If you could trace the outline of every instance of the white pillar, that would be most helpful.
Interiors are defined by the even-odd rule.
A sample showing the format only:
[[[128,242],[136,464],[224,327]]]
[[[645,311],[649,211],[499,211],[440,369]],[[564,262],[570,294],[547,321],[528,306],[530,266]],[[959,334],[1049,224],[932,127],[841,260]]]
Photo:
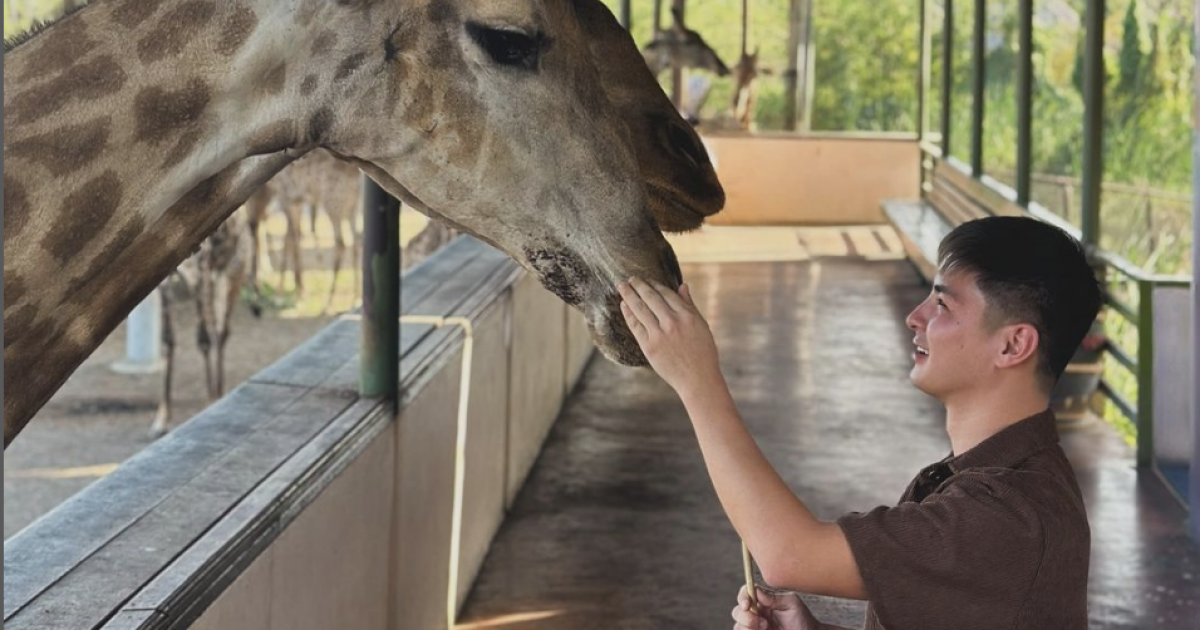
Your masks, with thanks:
[[[133,309],[126,321],[126,355],[124,359],[110,365],[111,369],[119,373],[128,374],[143,374],[156,372],[161,369],[162,303],[160,292],[155,290]]]

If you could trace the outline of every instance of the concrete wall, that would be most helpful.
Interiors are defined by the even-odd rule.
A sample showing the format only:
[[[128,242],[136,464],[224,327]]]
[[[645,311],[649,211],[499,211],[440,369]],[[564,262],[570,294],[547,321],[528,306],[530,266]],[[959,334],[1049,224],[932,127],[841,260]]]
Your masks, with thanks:
[[[508,507],[531,468],[569,390],[581,374],[594,349],[581,315],[541,288],[530,276],[522,275],[472,320],[475,328],[464,464],[463,512],[457,586],[452,586],[451,545],[457,419],[464,345],[461,340],[451,343],[428,378],[397,418],[207,609],[195,627],[204,629],[251,630],[326,628],[376,628],[434,630],[447,627],[448,595],[453,587],[456,609],[461,607]]]
[[[824,224],[856,224],[885,222],[879,204],[886,198],[917,198],[919,194],[919,151],[916,139],[740,135],[712,135],[703,137],[716,163],[718,174],[727,195],[726,208],[708,221],[711,225]]]

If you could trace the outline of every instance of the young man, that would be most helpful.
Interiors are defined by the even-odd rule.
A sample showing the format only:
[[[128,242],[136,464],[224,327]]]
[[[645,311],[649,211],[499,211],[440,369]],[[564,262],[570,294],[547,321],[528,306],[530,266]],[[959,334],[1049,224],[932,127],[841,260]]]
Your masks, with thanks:
[[[1029,218],[993,217],[962,224],[946,237],[939,249],[939,274],[929,296],[905,319],[914,336],[912,383],[944,404],[952,455],[922,470],[906,489],[899,505],[846,514],[833,523],[820,522],[788,488],[763,455],[741,421],[719,367],[714,339],[685,285],[678,292],[634,278],[618,287],[625,318],[653,368],[677,391],[689,413],[718,498],[770,584],[787,590],[868,600],[866,630],[1087,628],[1086,595],[1090,534],[1080,490],[1059,442],[1048,396],[1101,307],[1100,287],[1079,243],[1059,229]],[[758,591],[760,610],[751,611],[744,587],[733,613],[737,628],[824,629],[795,594]]]

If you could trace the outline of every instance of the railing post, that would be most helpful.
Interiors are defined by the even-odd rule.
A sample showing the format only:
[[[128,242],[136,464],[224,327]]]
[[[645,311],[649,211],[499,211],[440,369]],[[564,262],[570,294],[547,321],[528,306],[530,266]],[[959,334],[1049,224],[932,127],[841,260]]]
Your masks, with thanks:
[[[1193,258],[1192,305],[1192,378],[1193,382],[1191,402],[1193,445],[1190,475],[1190,495],[1191,523],[1193,540],[1200,542],[1200,281],[1196,281],[1200,274],[1200,64],[1194,64],[1193,135],[1193,237],[1192,254]],[[1194,58],[1200,59],[1200,0],[1195,0],[1193,18],[1194,38]]]
[[[986,67],[985,58],[986,4],[985,0],[975,0],[974,30],[973,39],[973,79],[972,86],[973,96],[971,136],[971,152],[970,159],[972,175],[977,178],[983,174],[983,134],[985,103],[985,78]]]
[[[364,224],[363,246],[363,308],[360,360],[360,394],[369,397],[381,396],[395,399],[398,390],[399,372],[399,202],[365,175],[362,180]]]
[[[627,31],[631,29],[632,25],[631,16],[631,0],[622,0],[620,4],[620,23]]]
[[[928,0],[919,0],[919,45],[920,54],[917,81],[918,110],[917,115],[917,122],[918,144],[924,142],[927,131],[926,108],[927,87],[930,79],[930,54],[928,24]]]
[[[1017,131],[1016,184],[1017,204],[1024,207],[1029,204],[1031,193],[1031,169],[1032,68],[1033,0],[1019,0],[1018,8],[1019,30],[1019,44],[1017,90]]]
[[[943,158],[951,156],[951,96],[953,88],[953,57],[952,50],[954,42],[953,31],[953,12],[954,0],[945,0],[944,10],[942,64],[941,124],[942,138],[942,154]]]
[[[1104,60],[1103,56],[1104,34],[1105,0],[1088,0],[1085,27],[1086,31],[1084,69],[1084,142],[1081,223],[1082,240],[1085,246],[1098,246],[1100,237],[1100,212],[1101,182],[1103,171],[1103,148]]]
[[[1153,464],[1154,442],[1154,395],[1153,368],[1154,364],[1153,297],[1154,283],[1147,279],[1141,278],[1137,280],[1139,297],[1138,309],[1137,394],[1137,444],[1136,455],[1138,468],[1148,468]]]

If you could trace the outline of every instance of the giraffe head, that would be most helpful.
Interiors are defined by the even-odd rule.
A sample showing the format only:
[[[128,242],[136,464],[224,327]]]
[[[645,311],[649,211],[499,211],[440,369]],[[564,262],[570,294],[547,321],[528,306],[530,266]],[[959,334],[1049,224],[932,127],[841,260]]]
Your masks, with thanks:
[[[667,69],[673,67],[705,70],[724,77],[730,73],[729,68],[699,33],[686,27],[682,16],[676,7],[671,8],[673,20],[671,28],[656,32],[654,39],[641,50],[645,62],[655,76]]]
[[[706,217],[716,213],[724,206],[725,196],[707,152],[694,128],[682,118],[647,67],[633,40],[608,9],[598,0],[582,0],[576,3],[588,37],[592,56],[596,63],[605,92],[629,130],[641,173],[647,187],[651,211],[664,231],[679,232],[698,228]]]
[[[585,313],[597,344],[610,357],[627,365],[645,363],[619,312],[615,284],[632,275],[647,276],[675,288],[681,280],[678,264],[655,219],[656,214],[675,229],[694,227],[723,201],[705,152],[664,99],[640,112],[641,119],[627,125],[622,117],[636,95],[632,90],[613,100],[606,90],[631,83],[618,72],[605,79],[590,44],[590,32],[601,8],[595,0],[428,0],[409,3],[328,0],[326,20],[337,31],[323,62],[332,80],[313,92],[308,128],[312,146],[323,146],[357,164],[385,188],[414,207],[497,246],[538,277],[544,286]],[[629,129],[648,126],[650,113],[658,115],[656,135],[634,141]],[[640,164],[649,164],[652,176],[649,196]],[[657,147],[638,151],[639,142]]]

